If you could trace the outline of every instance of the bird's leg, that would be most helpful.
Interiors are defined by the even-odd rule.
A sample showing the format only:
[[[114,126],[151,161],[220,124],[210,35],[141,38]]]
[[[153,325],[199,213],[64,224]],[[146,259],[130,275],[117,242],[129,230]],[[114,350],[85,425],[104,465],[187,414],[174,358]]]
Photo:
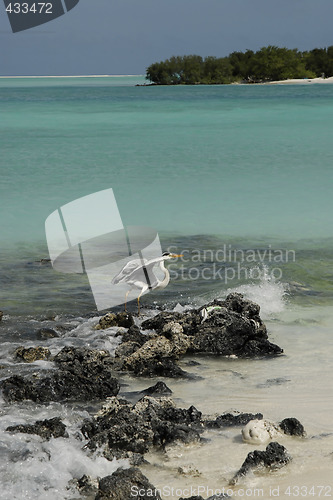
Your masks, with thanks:
[[[140,315],[140,298],[143,293],[148,289],[148,285],[145,285],[142,289],[137,299],[138,307],[138,315]]]
[[[125,294],[125,312],[127,312],[126,306],[127,302],[127,298],[131,290],[132,289],[128,290]]]

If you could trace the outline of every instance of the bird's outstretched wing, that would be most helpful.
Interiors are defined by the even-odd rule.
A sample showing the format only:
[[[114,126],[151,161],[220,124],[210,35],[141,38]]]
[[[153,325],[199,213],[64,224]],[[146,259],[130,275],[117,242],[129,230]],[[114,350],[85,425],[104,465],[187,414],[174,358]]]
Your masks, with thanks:
[[[116,284],[122,282],[126,282],[134,272],[141,270],[145,265],[146,261],[146,259],[134,259],[125,264],[125,265],[121,270],[112,280],[112,284]]]

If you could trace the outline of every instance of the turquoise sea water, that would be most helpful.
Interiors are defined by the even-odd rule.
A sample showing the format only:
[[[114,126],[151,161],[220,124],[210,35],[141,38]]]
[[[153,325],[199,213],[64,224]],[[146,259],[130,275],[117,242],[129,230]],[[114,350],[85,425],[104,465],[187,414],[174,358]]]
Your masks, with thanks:
[[[17,312],[19,296],[20,307],[26,311],[60,302],[69,290],[60,292],[65,282],[71,290],[67,277],[63,279],[33,262],[47,256],[44,228],[45,218],[58,207],[84,195],[112,187],[125,225],[142,225],[156,228],[166,248],[176,245],[182,251],[218,250],[225,245],[245,249],[272,247],[296,250],[296,262],[290,262],[284,279],[312,288],[315,295],[329,296],[332,289],[332,228],[333,144],[331,138],[333,123],[333,85],[219,86],[160,87],[135,85],[144,83],[144,77],[102,77],[98,78],[70,78],[0,79],[0,119],[1,179],[0,190],[2,266],[2,303]],[[85,281],[78,293],[87,308],[91,298],[85,295]],[[40,303],[41,288],[33,286],[36,282],[49,287],[49,291]],[[194,283],[188,282],[176,288],[190,295]],[[203,282],[203,289],[213,285]],[[29,292],[21,280],[30,285]]]
[[[43,221],[55,207],[83,195],[108,187],[113,187],[124,222],[136,224],[143,221],[161,231],[247,236],[330,237],[332,205],[331,197],[333,148],[331,138],[333,115],[333,87],[329,85],[289,86],[203,86],[177,87],[136,87],[121,84],[122,79],[92,78],[88,79],[27,79],[23,81],[0,79],[1,133],[1,188],[2,234],[6,240],[43,239]]]
[[[185,408],[193,404],[202,412],[220,413],[233,407],[241,411],[263,412],[265,417],[276,421],[295,416],[305,425],[309,439],[281,438],[294,460],[286,470],[246,478],[247,487],[263,487],[268,498],[269,487],[275,487],[329,485],[333,442],[332,358],[333,240],[332,228],[333,92],[332,85],[218,86],[163,87],[143,86],[144,77],[0,79],[0,309],[5,313],[0,325],[0,379],[16,374],[36,376],[50,365],[43,361],[29,365],[14,362],[13,352],[19,345],[37,345],[36,333],[41,326],[55,328],[60,337],[42,342],[55,354],[65,345],[88,346],[113,352],[117,344],[116,329],[95,330],[97,312],[86,275],[61,274],[40,259],[48,258],[44,227],[45,219],[57,208],[78,198],[108,188],[113,188],[124,225],[152,226],[159,234],[163,248],[183,253],[184,257],[169,265],[172,280],[166,290],[153,292],[143,297],[143,318],[154,309],[199,305],[236,289],[259,304],[272,341],[284,347],[285,355],[273,360],[244,360],[206,357],[191,369],[198,377],[195,381],[165,380],[172,389],[176,403]],[[37,405],[31,402],[8,405],[0,396],[0,468],[4,498],[65,500],[77,495],[68,489],[68,480],[87,474],[102,477],[113,472],[119,463],[109,462],[100,455],[87,455],[78,439],[80,421],[95,408],[68,404]],[[145,472],[153,484],[187,486],[190,482],[216,488],[226,486],[249,452],[256,448],[241,443],[239,429],[208,434],[206,443],[150,459]],[[28,422],[60,415],[68,426],[70,438],[41,442],[37,436],[10,435],[4,431],[8,425]],[[121,395],[148,387],[153,381],[124,377]],[[200,470],[200,477],[189,479],[176,472],[187,460]],[[109,214],[100,214],[107,222]],[[135,311],[135,301],[128,307]]]

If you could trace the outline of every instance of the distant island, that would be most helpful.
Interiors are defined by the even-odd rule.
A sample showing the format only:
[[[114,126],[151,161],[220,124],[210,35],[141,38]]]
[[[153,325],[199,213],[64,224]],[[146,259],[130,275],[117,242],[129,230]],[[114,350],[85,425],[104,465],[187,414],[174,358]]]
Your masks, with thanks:
[[[195,55],[174,56],[169,59],[151,64],[146,71],[146,79],[155,85],[204,84],[256,83],[263,83],[293,79],[309,79],[319,77],[327,78],[333,76],[333,45],[326,48],[316,48],[310,51],[301,51],[294,49],[280,48],[276,46],[266,46],[255,52],[248,50],[244,52],[233,52],[229,56],[219,58],[211,56],[205,58]]]

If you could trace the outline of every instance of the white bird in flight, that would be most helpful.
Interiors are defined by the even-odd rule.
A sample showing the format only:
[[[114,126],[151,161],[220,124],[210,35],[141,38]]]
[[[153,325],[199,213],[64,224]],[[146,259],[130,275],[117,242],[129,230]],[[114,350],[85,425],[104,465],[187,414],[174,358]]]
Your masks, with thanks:
[[[143,293],[149,289],[162,289],[166,287],[170,280],[170,274],[168,270],[164,265],[164,261],[174,258],[182,257],[182,255],[168,252],[164,252],[161,257],[158,257],[150,260],[142,259],[136,259],[129,261],[113,279],[111,284],[126,283],[132,286],[125,294],[125,312],[126,310],[126,304],[128,295],[134,287],[141,290],[139,296],[137,297],[138,309],[138,314],[140,314],[140,298]],[[164,273],[164,277],[162,281],[155,276],[153,269],[158,263],[160,268]]]

